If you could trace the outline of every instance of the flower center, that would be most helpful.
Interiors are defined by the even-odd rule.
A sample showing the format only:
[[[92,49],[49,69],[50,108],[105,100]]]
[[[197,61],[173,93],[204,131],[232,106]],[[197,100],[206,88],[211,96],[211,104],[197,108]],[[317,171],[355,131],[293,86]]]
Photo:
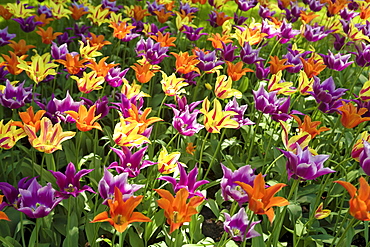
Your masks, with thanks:
[[[179,212],[178,211],[174,211],[173,214],[173,221],[174,223],[178,223],[178,214]]]
[[[74,192],[75,190],[74,186],[70,183],[67,188],[63,189],[67,192]]]
[[[119,225],[123,225],[126,221],[126,218],[124,217],[120,214],[118,214],[118,215],[113,218],[113,219],[115,223],[115,224]]]

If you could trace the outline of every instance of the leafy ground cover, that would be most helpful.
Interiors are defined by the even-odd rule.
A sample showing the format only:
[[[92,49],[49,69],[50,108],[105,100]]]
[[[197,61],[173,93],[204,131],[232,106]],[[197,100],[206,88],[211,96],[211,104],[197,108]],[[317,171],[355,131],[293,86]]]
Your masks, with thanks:
[[[370,137],[368,133],[370,90],[369,72],[370,58],[370,5],[369,1],[335,0],[273,1],[241,0],[141,1],[83,0],[9,1],[0,4],[0,245],[5,246],[160,246],[369,246],[370,194]]]

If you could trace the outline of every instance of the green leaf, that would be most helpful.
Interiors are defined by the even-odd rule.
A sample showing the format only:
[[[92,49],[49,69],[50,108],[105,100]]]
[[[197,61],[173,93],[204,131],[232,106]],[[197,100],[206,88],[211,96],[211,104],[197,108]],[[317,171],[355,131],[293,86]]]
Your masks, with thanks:
[[[145,228],[144,237],[145,241],[147,242],[156,231],[156,229],[160,227],[164,222],[165,219],[163,210],[159,210],[151,219],[152,221],[147,224],[146,224]]]
[[[78,217],[75,211],[74,211],[70,214],[69,221],[70,219],[69,226],[69,230],[68,228],[66,234],[66,238],[63,243],[63,247],[66,246],[66,247],[71,246],[78,246],[79,233],[78,224]],[[67,228],[68,226],[68,220],[67,222]],[[71,199],[70,197],[69,199]]]
[[[258,232],[258,233],[262,235],[257,237],[252,238],[252,246],[264,246],[265,244],[263,237],[263,231],[261,225],[262,224],[256,224],[254,228],[254,230]]]
[[[216,217],[217,218],[219,217],[220,211],[218,206],[216,202],[212,199],[208,199],[206,205],[208,205],[208,207],[209,207]]]
[[[128,231],[129,241],[131,245],[131,246],[140,247],[144,247],[144,245],[143,241],[134,230],[131,226]]]

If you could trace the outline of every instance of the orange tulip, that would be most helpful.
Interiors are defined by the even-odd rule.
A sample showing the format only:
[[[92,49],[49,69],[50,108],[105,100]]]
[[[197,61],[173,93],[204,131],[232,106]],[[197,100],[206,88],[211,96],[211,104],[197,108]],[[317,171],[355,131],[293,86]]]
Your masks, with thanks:
[[[40,121],[42,117],[46,111],[44,110],[39,110],[35,115],[33,109],[33,108],[31,105],[27,110],[26,112],[19,112],[19,115],[22,121],[23,122],[17,121],[14,122],[10,125],[15,126],[17,126],[23,129],[25,124],[35,127],[36,132],[38,132],[40,129]]]
[[[145,16],[150,16],[147,9],[143,9],[141,6],[137,5],[133,6],[125,6],[125,11],[124,11],[127,16],[130,17],[134,18],[136,21],[140,21],[144,19]]]
[[[321,127],[318,129],[316,127],[322,123],[319,121],[315,121],[311,122],[311,117],[307,115],[304,116],[304,119],[303,124],[300,118],[298,116],[292,115],[293,118],[297,121],[300,132],[301,133],[305,132],[310,134],[312,139],[316,136],[322,132],[330,130],[329,128],[325,127]]]
[[[108,217],[108,212],[103,212],[94,217],[94,219],[89,223],[102,222],[108,222],[119,232],[123,232],[127,229],[128,225],[134,222],[150,222],[150,219],[139,212],[133,212],[135,208],[139,205],[143,198],[143,196],[138,196],[136,197],[132,196],[125,201],[124,201],[122,197],[122,193],[116,186],[114,189],[114,200],[108,199],[108,203],[110,210],[110,217]]]
[[[136,26],[127,25],[127,23],[125,22],[121,22],[118,24],[111,22],[109,26],[109,27],[113,28],[113,36],[119,39],[123,39],[127,36],[126,35],[131,33],[131,30],[135,28]]]
[[[89,37],[87,37],[87,40],[89,40],[92,47],[96,46],[99,48],[96,50],[100,50],[106,45],[110,45],[111,43],[110,41],[104,40],[104,35],[95,35],[95,34],[90,32],[91,38]]]
[[[307,60],[307,61],[301,57],[300,58],[301,61],[303,65],[304,71],[308,77],[309,78],[313,78],[311,77],[316,76],[321,73],[320,72],[326,68],[326,66],[323,61],[314,61],[314,55]]]
[[[131,108],[129,109],[129,113],[130,117],[126,118],[125,117],[125,121],[133,123],[137,123],[140,127],[139,128],[138,134],[142,134],[148,127],[150,125],[154,123],[159,121],[163,121],[164,120],[158,117],[152,117],[147,119],[147,117],[150,113],[152,109],[150,107],[145,109],[143,113],[141,114],[140,115],[137,108],[135,104],[131,104]]]
[[[91,106],[88,111],[87,109],[84,105],[80,105],[78,112],[72,111],[65,111],[65,113],[70,115],[75,121],[76,119],[76,124],[77,128],[81,131],[89,131],[93,129],[94,128],[102,131],[102,129],[99,123],[95,122],[99,118],[101,114],[95,117],[96,105]]]
[[[240,185],[243,190],[248,194],[249,200],[249,209],[255,213],[261,215],[265,214],[268,218],[271,224],[275,215],[272,206],[285,206],[290,204],[285,198],[281,197],[274,197],[274,195],[284,187],[286,186],[286,184],[280,183],[274,185],[266,189],[265,181],[261,173],[256,176],[254,181],[254,185],[253,187],[248,184],[238,181],[234,183]]]
[[[73,56],[69,53],[67,53],[66,56],[66,60],[58,59],[54,61],[63,64],[66,68],[69,74],[73,74],[71,75],[77,74],[80,72],[81,68],[83,68],[86,66],[83,64],[90,60],[86,59],[88,58],[83,58],[82,60],[78,60],[80,59],[80,54],[77,54]]]
[[[223,12],[217,12],[216,10],[215,14],[216,12],[216,23],[218,26],[222,26],[224,22],[230,19],[232,19],[232,17],[225,16],[227,15]]]
[[[137,80],[141,83],[146,83],[150,81],[151,79],[155,74],[151,69],[152,65],[149,63],[142,64],[134,63],[134,65],[130,67],[135,70],[136,73],[135,74]]]
[[[338,14],[341,10],[345,8],[348,2],[348,0],[337,0],[333,3],[331,0],[327,0],[326,3],[328,4],[327,9],[328,13],[332,16]]]
[[[352,216],[359,220],[364,221],[370,221],[370,187],[367,181],[362,177],[361,176],[359,180],[360,184],[358,191],[351,183],[343,181],[333,181],[343,186],[348,192],[350,194],[351,198],[349,202],[350,206],[349,211]]]
[[[4,6],[0,5],[0,16],[1,16],[6,20],[10,20],[8,19],[12,18],[13,14],[6,8]]]
[[[367,112],[368,110],[365,108],[361,108],[358,110],[350,101],[349,103],[345,103],[340,107],[338,109],[341,113],[341,121],[342,125],[346,128],[353,128],[357,126],[359,124],[363,122],[368,121],[370,120],[370,117],[366,117],[362,118],[361,116]]]
[[[284,65],[285,63],[288,59],[279,59],[278,56],[270,56],[270,61],[267,63],[271,64],[270,68],[270,72],[271,74],[275,74],[278,73],[278,72],[290,67],[293,67],[293,65]]]
[[[196,150],[196,146],[194,146],[192,142],[189,142],[186,147],[186,150],[185,150],[188,154],[193,155],[194,155],[194,153]]]
[[[172,42],[176,41],[176,37],[170,37],[170,33],[168,32],[163,36],[164,35],[160,32],[157,32],[157,36],[155,35],[151,35],[150,38],[151,38],[157,42],[159,42],[161,47],[172,47],[170,46],[176,47],[176,45]]]
[[[109,58],[108,56],[103,58],[97,63],[96,64],[95,60],[90,59],[90,64],[88,64],[85,66],[91,69],[96,72],[97,76],[100,77],[104,77],[108,74],[109,70],[119,64],[114,64],[110,63],[110,64],[105,63],[105,61]]]
[[[179,54],[172,52],[171,53],[174,57],[175,55],[176,61],[175,65],[176,67],[176,71],[183,74],[186,74],[194,71],[200,74],[200,70],[195,66],[201,61],[197,60],[197,55],[190,55],[189,57],[189,53],[185,52],[186,53],[180,52]]]
[[[11,44],[8,45],[14,50],[15,55],[20,56],[26,54],[28,50],[32,48],[36,48],[36,46],[32,45],[26,45],[26,41],[24,39],[20,39],[18,43],[12,40],[9,41]]]
[[[17,65],[21,64],[20,63],[16,54],[11,51],[9,51],[10,55],[10,58],[8,55],[2,54],[3,57],[6,62],[5,65],[7,69],[11,74],[16,75],[20,74],[23,70],[23,69],[18,68],[18,66]],[[28,57],[26,56],[28,55],[25,55],[18,57],[23,60]]]
[[[84,15],[90,13],[87,11],[85,11],[83,7],[79,8],[75,5],[71,6],[69,6],[69,10],[73,13],[71,15],[74,20],[78,20]]]
[[[53,33],[53,28],[49,26],[46,30],[43,29],[39,27],[37,28],[40,30],[35,32],[40,35],[42,39],[42,43],[47,44],[51,44],[53,40],[55,40],[58,36],[64,34],[60,32],[57,32]]]
[[[235,64],[231,63],[233,62],[226,61],[227,65],[227,73],[230,78],[231,76],[232,81],[238,81],[242,76],[246,74],[246,72],[254,72],[254,71],[248,68],[243,68],[243,64],[245,64],[241,61],[240,61]]]
[[[0,220],[5,220],[10,221],[10,220],[6,214],[4,212],[0,211]],[[0,195],[0,204],[2,204],[3,199],[4,195]]]
[[[39,15],[33,15],[35,16],[34,20],[35,22],[39,21],[43,23],[38,25],[38,26],[43,27],[47,25],[52,21],[55,19],[51,18],[47,18],[46,15],[46,14],[40,14],[42,15],[37,16]]]
[[[310,22],[315,18],[320,16],[314,13],[316,12],[312,12],[306,13],[306,12],[301,10],[300,13],[300,17],[302,21],[303,22],[307,24],[308,23]]]
[[[168,18],[172,16],[174,14],[171,12],[166,12],[165,9],[160,10],[162,11],[154,11],[154,13],[157,17],[158,21],[163,24],[164,23],[168,20]]]
[[[218,33],[214,34],[211,34],[212,36],[213,37],[206,39],[212,42],[212,46],[216,49],[223,49],[223,47],[222,43],[227,44],[227,43],[231,43],[234,42],[230,39],[228,38],[231,36],[227,35],[224,35],[222,36]]]
[[[170,226],[170,234],[183,225],[183,223],[191,221],[191,216],[199,212],[195,208],[203,202],[204,198],[197,196],[191,198],[188,203],[186,202],[188,198],[189,194],[186,188],[181,188],[176,194],[175,198],[169,191],[161,189],[154,189],[162,198],[157,200],[158,206],[164,210],[165,217],[167,218],[167,222]]]

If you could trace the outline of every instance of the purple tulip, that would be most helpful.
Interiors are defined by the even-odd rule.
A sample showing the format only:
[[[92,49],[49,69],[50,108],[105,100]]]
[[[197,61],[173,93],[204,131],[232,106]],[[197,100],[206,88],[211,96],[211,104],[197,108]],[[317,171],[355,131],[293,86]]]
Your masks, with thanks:
[[[125,78],[126,73],[128,72],[129,68],[123,70],[122,71],[120,67],[114,67],[109,70],[107,75],[105,76],[105,80],[107,81],[109,85],[113,87],[117,87],[121,86],[124,80],[127,81]]]
[[[19,23],[21,30],[28,33],[34,31],[37,25],[39,25],[43,24],[43,22],[37,21],[35,22],[34,20],[35,16],[30,16],[25,19],[23,18],[13,18],[13,20]]]
[[[230,214],[224,213],[225,217],[224,228],[225,231],[230,234],[231,238],[235,241],[246,241],[246,239],[249,239],[255,237],[261,236],[258,232],[254,230],[255,225],[261,222],[261,221],[250,222],[244,208],[240,208],[239,212],[231,217],[230,218]]]
[[[124,6],[120,5],[116,6],[117,2],[117,1],[106,0],[102,0],[101,2],[102,6],[102,8],[106,8],[113,12],[117,12],[116,13],[120,11],[123,7]]]
[[[107,105],[110,103],[107,96],[103,96],[102,98],[97,98],[99,99],[95,102],[93,102],[87,98],[81,97],[79,98],[83,99],[85,105],[89,107],[89,108],[94,105],[96,106],[95,116],[96,114],[96,116],[100,114],[99,120],[100,119],[101,119],[108,115],[109,111],[115,107]]]
[[[19,83],[18,86],[13,86],[8,79],[6,82],[6,86],[2,93],[1,91],[0,94],[0,104],[4,106],[5,107],[12,109],[17,109],[32,101],[32,88],[24,88],[24,83],[26,82]]]
[[[255,64],[255,63],[260,61],[264,61],[265,59],[259,57],[259,52],[261,49],[262,48],[254,49],[253,49],[249,42],[245,42],[240,52],[240,57],[242,61],[248,64]]]
[[[353,63],[354,63],[354,61],[348,62],[348,59],[352,56],[349,54],[345,55],[341,55],[340,53],[334,55],[329,49],[328,51],[329,55],[320,54],[323,58],[323,60],[325,64],[329,68],[337,71],[341,71],[343,70]]]
[[[366,174],[366,175],[370,176],[370,145],[368,141],[363,140],[364,149],[363,150],[360,154],[359,159],[360,165],[363,170]]]
[[[235,183],[237,181],[245,183],[253,186],[256,175],[254,173],[254,169],[252,169],[250,165],[248,165],[241,167],[237,170],[233,172],[233,171],[222,164],[221,165],[223,172],[223,177],[220,182],[222,197],[223,195],[224,200],[228,200],[232,199],[238,202],[240,208],[244,203],[248,201],[248,195],[240,186]]]
[[[69,36],[68,32],[64,32],[63,34],[58,36],[57,39],[57,43],[60,45],[66,44],[68,45],[73,42],[76,37],[77,36]],[[85,39],[84,42],[85,44]]]
[[[305,11],[306,9],[302,7],[299,6],[298,3],[293,1],[291,4],[290,9],[285,8],[284,10],[286,13],[285,12],[285,17],[288,22],[293,23],[297,21],[300,17],[301,11]]]
[[[143,187],[145,186],[143,185],[129,184],[127,180],[128,180],[128,176],[129,176],[127,172],[124,172],[118,175],[114,176],[113,175],[113,174],[109,172],[107,168],[104,168],[104,174],[98,185],[98,189],[100,196],[104,199],[103,204],[107,205],[107,200],[109,199],[113,200],[114,198],[114,188],[116,187],[121,191],[123,195],[123,199],[125,200],[134,195],[133,194],[133,193]]]
[[[160,43],[159,42],[155,43],[154,42],[151,38],[146,39],[145,41],[142,37],[138,43],[137,43],[135,51],[136,51],[138,57],[139,56],[144,56],[152,65],[159,64],[165,57],[169,56],[165,53],[168,51],[168,47],[161,47]]]
[[[234,21],[235,25],[239,25],[239,26],[244,24],[244,23],[248,18],[249,17],[245,17],[241,15],[240,16],[235,13],[234,14]]]
[[[236,2],[238,6],[238,9],[242,11],[247,11],[253,8],[258,4],[258,0],[237,0]]]
[[[335,83],[332,77],[330,77],[320,84],[320,80],[319,78],[315,76],[314,79],[313,87],[313,91],[309,92],[315,99],[317,103],[319,103],[318,109],[325,113],[340,112],[336,109],[342,105],[342,101],[338,99],[345,94],[345,92],[349,89],[345,89],[339,88],[340,89],[335,89]]]
[[[264,19],[271,17],[277,12],[275,11],[271,11],[268,6],[264,7],[263,5],[260,5],[259,12],[258,12],[261,18]]]
[[[187,83],[192,85],[196,85],[197,82],[194,80],[195,78],[200,76],[200,74],[196,73],[198,72],[193,71],[191,72],[190,72],[186,74],[181,74],[181,77],[185,79],[184,82],[188,82]]]
[[[0,67],[0,82],[6,82],[7,78],[6,77],[9,73],[8,69],[7,71],[5,65],[4,67]]]
[[[217,50],[220,50],[221,56],[221,57],[223,60],[232,62],[237,58],[240,56],[236,55],[235,56],[235,51],[238,47],[234,45],[231,43],[225,44],[223,41],[222,44],[223,48]]]
[[[306,51],[302,53],[301,53],[297,50],[293,50],[289,48],[287,48],[288,52],[287,54],[283,55],[283,58],[285,58],[289,60],[285,63],[288,65],[293,65],[293,67],[290,67],[285,70],[290,73],[298,73],[303,67],[303,65],[300,59],[300,57],[304,58],[307,55],[311,53],[311,51]]]
[[[184,168],[181,164],[177,164],[180,172],[180,180],[175,180],[177,179],[169,176],[163,176],[158,178],[159,180],[163,180],[168,182],[172,184],[175,193],[180,190],[180,189],[185,188],[189,191],[189,198],[196,196],[199,196],[204,198],[204,196],[200,191],[196,191],[198,187],[204,184],[209,183],[209,181],[205,180],[201,180],[197,181],[198,169],[199,168],[195,167],[187,174],[185,169]]]
[[[290,101],[290,97],[284,98],[276,98],[277,91],[267,92],[264,88],[262,84],[259,89],[256,91],[253,90],[253,93],[255,104],[256,109],[262,112],[262,113],[269,114],[274,121],[278,121],[280,120],[285,121],[291,117],[290,113],[291,114],[302,114],[299,112],[294,110],[289,113]]]
[[[200,50],[196,50],[195,52],[198,57],[199,62],[200,61],[197,65],[198,68],[203,71],[210,71],[216,67],[224,63],[224,62],[218,59],[216,55],[216,50],[214,50],[211,52],[205,53],[204,51]]]
[[[280,38],[280,43],[284,44],[285,43],[289,41],[301,32],[298,30],[293,30],[292,27],[292,23],[290,23],[286,22],[286,19],[284,19],[282,24],[280,28],[281,31],[279,36]]]
[[[370,45],[368,45],[363,42],[361,42],[361,47],[359,46],[355,46],[357,51],[357,53],[351,53],[354,54],[356,56],[355,60],[357,65],[361,66],[362,67],[366,67],[370,65]]]
[[[80,182],[81,177],[91,172],[94,169],[83,169],[76,173],[76,169],[74,164],[71,161],[67,166],[66,170],[64,174],[58,171],[57,172],[50,170],[49,170],[53,175],[56,179],[56,182],[59,187],[60,191],[56,192],[56,195],[59,197],[67,198],[71,195],[75,197],[79,194],[84,191],[88,191],[94,193],[93,189],[89,186],[85,185],[81,187]]]
[[[312,11],[316,12],[320,11],[325,4],[326,3],[321,3],[320,1],[314,0],[307,0],[305,1],[304,2],[304,3],[309,5],[309,7]]]
[[[318,178],[318,177],[326,174],[336,172],[329,168],[324,168],[323,164],[329,157],[329,155],[313,155],[308,148],[303,149],[298,145],[296,145],[296,154],[293,152],[280,150],[287,158],[286,168],[288,175],[288,179],[293,178],[293,179],[312,180]]]
[[[304,37],[310,42],[315,42],[320,40],[326,37],[329,33],[333,32],[333,30],[330,30],[324,31],[325,26],[319,26],[317,23],[313,26],[311,26],[307,24],[305,26]]]
[[[201,32],[204,28],[205,27],[200,27],[195,29],[191,26],[183,25],[183,27],[184,31],[182,31],[186,36],[189,41],[195,41],[199,39],[202,35],[208,35],[208,33],[201,33]]]
[[[69,54],[68,48],[67,44],[63,44],[58,47],[58,45],[56,43],[52,42],[51,50],[51,54],[54,60],[55,59],[59,59],[66,60],[66,54]]]
[[[199,11],[199,9],[195,7],[192,7],[188,4],[190,3],[184,3],[180,1],[180,5],[179,10],[180,13],[184,13],[185,15],[194,14]]]
[[[134,177],[138,176],[141,170],[145,168],[154,164],[156,163],[147,160],[143,160],[144,155],[146,150],[147,150],[148,146],[145,147],[134,153],[132,153],[130,149],[124,146],[120,150],[115,148],[111,148],[118,156],[120,160],[119,162],[120,163],[116,162],[111,163],[108,169],[116,169],[116,170],[118,174],[125,173],[123,172],[128,173],[129,177]]]
[[[43,5],[39,5],[37,11],[38,15],[45,14],[46,18],[52,18],[53,16],[51,8],[47,7],[49,6]]]
[[[270,72],[270,67],[266,67],[265,69],[264,64],[261,60],[260,62],[256,62],[255,64],[256,68],[255,71],[256,77],[260,80],[266,79]]]
[[[6,206],[13,206],[16,210],[19,206],[20,200],[19,193],[19,189],[27,189],[34,179],[35,181],[37,177],[32,178],[27,181],[27,177],[21,179],[18,183],[18,189],[14,188],[13,186],[8,183],[4,182],[0,182],[0,189],[4,195],[7,201],[6,203],[4,200],[1,207]]]
[[[148,12],[152,15],[155,15],[154,11],[159,11],[160,13],[160,11],[165,9],[165,5],[164,4],[160,4],[156,1],[151,2],[147,1],[146,4],[147,4],[147,8]]]
[[[54,124],[61,121],[72,123],[76,121],[69,115],[64,113],[65,111],[69,111],[69,110],[78,112],[79,106],[84,104],[86,102],[82,101],[78,102],[73,100],[74,99],[70,96],[69,91],[67,91],[66,96],[63,100],[59,100],[54,97],[54,94],[52,94],[51,99],[46,105],[42,103],[38,102],[36,102],[39,107],[44,110],[46,110],[46,112],[44,116],[49,118],[53,123]]]
[[[3,29],[0,29],[0,47],[3,46],[4,46],[10,43],[9,40],[10,40],[16,37],[16,34],[9,34],[8,31],[8,26]]]
[[[340,15],[343,20],[350,21],[355,17],[359,15],[359,13],[352,11],[347,8],[343,8],[340,12]]]
[[[338,51],[342,49],[342,48],[345,44],[346,38],[345,36],[341,36],[340,34],[334,33],[333,35],[335,39],[333,44],[335,49]]]
[[[237,115],[234,115],[231,119],[236,121],[239,123],[239,127],[246,125],[249,125],[256,124],[246,117],[244,117],[246,109],[247,109],[248,105],[241,105],[240,107],[237,101],[235,96],[232,101],[229,101],[225,107],[225,111],[233,111],[237,113]]]
[[[41,218],[47,216],[54,208],[57,205],[64,199],[60,197],[57,197],[55,189],[53,189],[51,183],[49,183],[43,187],[34,179],[31,182],[27,188],[23,189],[24,188],[19,188],[19,206],[17,210],[24,213],[31,218]]]

